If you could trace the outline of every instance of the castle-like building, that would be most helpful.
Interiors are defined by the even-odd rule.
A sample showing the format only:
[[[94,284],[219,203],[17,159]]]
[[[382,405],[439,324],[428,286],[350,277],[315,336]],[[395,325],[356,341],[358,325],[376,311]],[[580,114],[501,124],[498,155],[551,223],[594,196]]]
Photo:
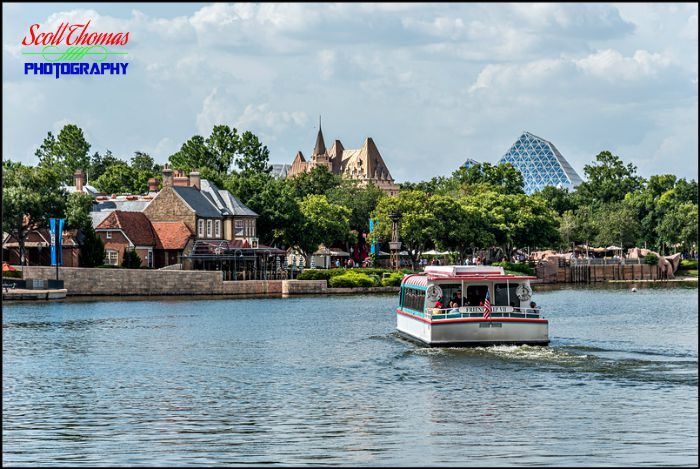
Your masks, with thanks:
[[[399,186],[394,181],[383,159],[372,138],[367,138],[361,149],[345,149],[339,139],[335,140],[330,150],[326,149],[320,122],[315,146],[308,162],[300,151],[298,151],[291,166],[287,172],[287,177],[294,177],[299,174],[306,172],[318,166],[324,166],[333,174],[343,176],[353,180],[359,181],[362,186],[372,183],[391,196],[398,194]]]

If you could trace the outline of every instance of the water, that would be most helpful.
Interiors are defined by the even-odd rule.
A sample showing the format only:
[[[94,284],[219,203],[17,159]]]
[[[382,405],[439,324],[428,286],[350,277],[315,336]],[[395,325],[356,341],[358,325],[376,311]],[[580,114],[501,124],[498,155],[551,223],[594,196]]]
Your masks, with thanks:
[[[574,289],[536,292],[535,298],[550,320],[551,347],[509,346],[481,348],[430,349],[402,340],[395,334],[394,295],[228,300],[119,301],[5,304],[3,312],[3,465],[204,465],[221,464],[465,466],[522,465],[590,466],[613,465],[698,465],[698,294],[697,289],[603,290]]]

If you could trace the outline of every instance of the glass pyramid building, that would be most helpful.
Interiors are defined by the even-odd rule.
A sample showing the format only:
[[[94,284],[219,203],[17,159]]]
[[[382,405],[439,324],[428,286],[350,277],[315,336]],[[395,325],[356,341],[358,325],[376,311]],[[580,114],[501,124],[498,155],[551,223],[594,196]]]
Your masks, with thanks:
[[[572,190],[583,181],[554,145],[550,142],[525,131],[497,163],[510,163],[521,172],[524,182],[524,192],[529,195],[549,185]]]

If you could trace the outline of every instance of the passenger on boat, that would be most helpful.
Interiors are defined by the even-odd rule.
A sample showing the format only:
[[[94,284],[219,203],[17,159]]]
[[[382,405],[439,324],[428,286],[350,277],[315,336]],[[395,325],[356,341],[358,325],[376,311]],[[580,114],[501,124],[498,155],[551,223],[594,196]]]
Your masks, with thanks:
[[[533,301],[530,302],[530,308],[525,312],[528,313],[538,313],[538,309],[536,303]]]
[[[439,297],[435,304],[434,308],[442,309],[444,306],[444,304],[442,302],[442,297]]]

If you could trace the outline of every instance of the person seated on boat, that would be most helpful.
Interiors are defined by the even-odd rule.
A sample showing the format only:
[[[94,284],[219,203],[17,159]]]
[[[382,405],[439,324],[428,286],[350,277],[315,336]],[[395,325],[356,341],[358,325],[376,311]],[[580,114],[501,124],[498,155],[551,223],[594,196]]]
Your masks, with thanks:
[[[468,302],[466,298],[462,296],[462,292],[461,290],[457,290],[455,294],[456,298],[457,303],[458,301],[458,306],[467,306],[467,304]]]
[[[441,309],[445,306],[444,305],[442,301],[444,299],[441,297],[439,297],[436,302],[434,306],[434,308]]]
[[[534,301],[531,301],[529,305],[530,307],[531,308],[527,309],[526,313],[533,313],[537,314],[539,309]]]
[[[453,308],[448,312],[453,313],[455,313],[459,311],[459,309],[460,305],[458,300],[454,297],[449,301],[449,308]]]

